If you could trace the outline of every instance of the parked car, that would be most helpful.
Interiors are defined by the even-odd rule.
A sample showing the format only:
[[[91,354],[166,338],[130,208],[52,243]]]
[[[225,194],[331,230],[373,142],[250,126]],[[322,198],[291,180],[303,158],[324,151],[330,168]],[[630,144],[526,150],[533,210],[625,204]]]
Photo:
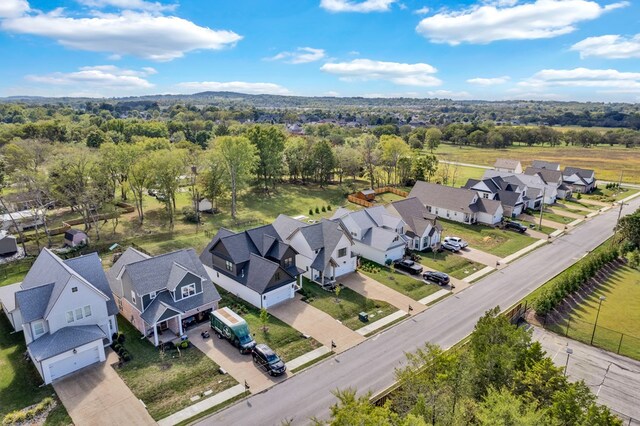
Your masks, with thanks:
[[[286,370],[285,364],[271,348],[265,344],[257,344],[254,348],[252,353],[254,362],[272,376],[276,376],[284,374]]]
[[[462,238],[458,237],[446,236],[448,237],[445,237],[443,242],[446,243],[450,243],[458,245],[461,249],[467,247],[468,243],[464,240]]]
[[[449,276],[445,273],[440,272],[436,271],[428,271],[423,274],[423,278],[425,281],[429,281],[435,283],[439,285],[447,285],[451,282]]]
[[[408,259],[401,259],[403,260],[398,260],[394,262],[395,267],[400,270],[403,270],[413,275],[419,274],[423,271],[423,267],[412,260]]]
[[[518,222],[511,221],[507,221],[504,228],[509,229],[522,233],[524,233],[527,231],[527,227]]]
[[[452,242],[444,242],[441,246],[442,249],[445,249],[453,252],[457,252],[461,250],[461,248],[459,245]]]

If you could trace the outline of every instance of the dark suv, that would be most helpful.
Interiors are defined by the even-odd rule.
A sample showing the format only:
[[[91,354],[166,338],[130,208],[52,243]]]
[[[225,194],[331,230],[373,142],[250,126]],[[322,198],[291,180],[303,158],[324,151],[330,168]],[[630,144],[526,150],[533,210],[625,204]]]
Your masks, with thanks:
[[[428,271],[423,274],[423,278],[425,281],[429,281],[435,283],[439,285],[448,285],[450,281],[450,279],[448,275],[444,273],[436,271]]]
[[[509,221],[505,223],[505,227],[506,229],[510,229],[521,233],[525,233],[527,231],[527,227],[517,222]]]
[[[259,344],[254,347],[252,352],[253,360],[259,367],[261,367],[272,376],[278,376],[284,374],[286,371],[286,367],[284,363],[272,349],[265,344]]]
[[[413,260],[407,259],[399,260],[394,262],[395,268],[400,269],[398,270],[403,270],[413,275],[416,275],[422,272],[423,268],[420,264],[415,263]]]

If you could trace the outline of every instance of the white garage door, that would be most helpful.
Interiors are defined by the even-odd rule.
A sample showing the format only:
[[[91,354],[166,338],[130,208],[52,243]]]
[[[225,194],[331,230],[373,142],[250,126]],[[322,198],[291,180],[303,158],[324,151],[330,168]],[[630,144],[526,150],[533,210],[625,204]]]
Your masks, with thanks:
[[[285,301],[290,299],[291,293],[291,284],[289,284],[270,292],[266,294],[266,299],[264,300],[264,304],[265,308],[273,306],[277,304]]]
[[[77,370],[97,362],[100,361],[99,348],[98,346],[73,354],[68,357],[55,362],[49,365],[51,380],[54,380]]]

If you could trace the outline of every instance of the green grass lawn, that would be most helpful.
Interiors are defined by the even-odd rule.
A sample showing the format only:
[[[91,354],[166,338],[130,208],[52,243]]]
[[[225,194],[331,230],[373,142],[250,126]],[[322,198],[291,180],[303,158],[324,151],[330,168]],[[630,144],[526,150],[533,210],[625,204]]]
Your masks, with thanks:
[[[449,164],[449,180],[448,184],[451,186],[458,187],[464,186],[469,179],[481,179],[486,169],[476,167],[462,166],[458,166]],[[438,176],[438,173],[436,173],[436,180]]]
[[[575,218],[571,218],[553,213],[547,210],[544,210],[542,215],[543,219],[566,225],[567,224],[572,222],[576,220]]]
[[[420,300],[438,291],[440,287],[431,283],[427,283],[420,279],[413,278],[397,271],[392,271],[387,267],[368,261],[363,260],[359,269],[360,272],[381,283],[415,300]]]
[[[474,262],[463,257],[447,251],[444,251],[440,253],[435,253],[431,252],[427,253],[418,253],[421,258],[420,263],[435,270],[446,273],[451,276],[458,279],[462,279],[484,268],[486,266],[479,263]]]
[[[514,253],[525,247],[532,244],[537,241],[536,239],[513,231],[503,230],[482,225],[468,225],[443,219],[439,219],[444,227],[443,236],[457,236],[462,238],[468,242],[470,246],[497,256],[504,257]]]
[[[330,315],[352,330],[356,330],[366,325],[366,323],[361,322],[358,317],[359,312],[368,312],[370,322],[378,320],[397,311],[397,308],[383,301],[369,299],[354,291],[346,287],[342,287],[338,298],[334,293],[323,290],[320,286],[305,279],[303,282],[303,293],[306,298],[306,302]]]
[[[592,193],[588,194],[582,194],[582,197],[589,199],[606,202],[618,201],[625,198],[635,194],[640,190],[633,188],[625,188],[625,187],[608,189],[603,187],[595,189]]]
[[[597,313],[600,296],[607,297],[602,303],[595,334],[593,344],[613,352],[618,352],[623,355],[640,359],[640,271],[626,266],[621,266],[610,276],[606,282],[595,291],[579,306],[571,312],[570,319],[554,325],[549,328],[558,333],[563,335],[568,332],[569,337],[586,343],[590,342]]]
[[[568,208],[576,210],[580,215],[584,213],[580,211],[586,211],[586,215],[599,209],[595,206],[590,204],[588,204],[574,198],[570,200],[561,200],[556,203],[554,207],[558,206],[559,203],[568,207]]]
[[[266,333],[263,329],[259,316],[261,312],[256,308],[222,289],[218,288],[222,298],[218,307],[228,307],[243,317],[247,322],[251,333],[255,333],[254,339],[259,343],[265,343],[275,351],[286,362],[305,354],[321,346],[321,344],[312,338],[304,338],[300,332],[272,315],[269,316]]]
[[[587,211],[586,211],[580,208],[576,208],[575,206],[571,205],[562,204],[556,203],[551,206],[553,209],[558,211],[571,213],[582,216],[583,217],[591,212]]]
[[[405,197],[389,192],[385,192],[387,193],[377,194],[375,200],[375,204],[380,205],[385,205],[395,201],[397,201],[405,199]]]
[[[27,349],[22,332],[11,334],[12,328],[4,313],[0,313],[0,420],[10,412],[22,409],[39,402],[46,397],[52,396],[56,398],[54,388],[50,385],[39,387],[44,382],[30,360],[25,360],[23,355]],[[63,405],[59,402],[59,406],[49,414],[51,424],[59,425],[72,423],[71,419]]]
[[[219,366],[195,347],[182,350],[180,356],[174,351],[167,351],[163,357],[158,349],[153,346],[147,339],[141,339],[140,333],[128,322],[122,316],[118,316],[119,330],[127,336],[124,345],[131,355],[133,359],[121,368],[115,368],[118,373],[135,395],[145,403],[149,413],[155,420],[159,420],[192,404],[190,398],[210,389],[216,394],[238,383],[230,375],[223,375],[218,372]]]
[[[516,221],[528,227],[531,229],[542,232],[548,235],[557,230],[554,228],[543,225],[540,228],[539,223],[538,219],[535,222],[522,219],[523,218],[518,218]],[[529,225],[534,223],[535,227],[534,228],[530,228]]]

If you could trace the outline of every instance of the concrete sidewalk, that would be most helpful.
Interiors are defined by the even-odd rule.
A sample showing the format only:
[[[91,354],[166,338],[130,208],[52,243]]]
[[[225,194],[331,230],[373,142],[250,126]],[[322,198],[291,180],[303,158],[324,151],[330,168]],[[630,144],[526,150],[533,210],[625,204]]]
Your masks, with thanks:
[[[200,413],[223,403],[228,400],[244,393],[245,389],[243,384],[238,384],[217,394],[207,398],[169,416],[157,422],[159,426],[172,426],[182,422]]]
[[[400,310],[380,319],[361,328],[355,331],[360,335],[365,336],[388,325],[389,324],[407,315],[407,312]]]
[[[505,264],[509,263],[527,253],[547,243],[547,240],[539,240],[534,243],[502,259],[500,263]]]
[[[464,278],[463,281],[467,282],[468,283],[472,283],[473,281],[478,279],[496,270],[496,268],[489,266],[487,266],[481,270]]]
[[[118,356],[110,349],[106,349],[107,353],[106,361],[80,370],[54,383],[53,387],[76,425],[102,425],[106,426],[119,425],[152,425],[156,424],[147,411],[143,404],[131,391],[117,373],[111,365],[118,363]]]
[[[345,286],[370,299],[379,300],[389,303],[400,310],[406,311],[411,304],[415,314],[424,311],[425,307],[415,303],[415,300],[361,273],[356,272],[340,278],[340,280]]]
[[[273,315],[303,333],[309,335],[327,347],[331,347],[332,340],[338,346],[333,350],[338,353],[342,352],[352,347],[365,340],[364,337],[340,323],[335,319],[326,313],[309,304],[302,301],[300,295],[296,295],[295,299],[282,303],[270,308],[270,314]]]
[[[428,305],[428,304],[448,295],[448,294],[452,293],[451,291],[444,289],[442,289],[420,300],[419,302],[424,305]]]
[[[323,346],[300,356],[286,363],[287,370],[291,372],[293,370],[314,360],[323,356],[331,351],[328,347]]]

